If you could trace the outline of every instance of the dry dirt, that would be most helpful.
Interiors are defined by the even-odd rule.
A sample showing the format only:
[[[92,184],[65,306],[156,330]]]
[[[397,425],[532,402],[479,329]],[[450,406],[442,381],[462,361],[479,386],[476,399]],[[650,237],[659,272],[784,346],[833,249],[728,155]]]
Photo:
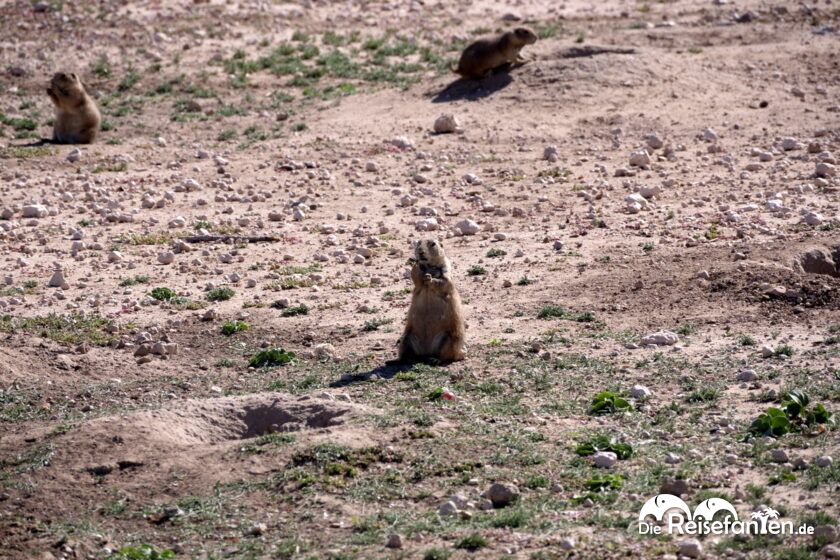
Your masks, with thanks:
[[[285,558],[289,559],[446,558],[677,558],[685,537],[639,536],[635,523],[643,502],[660,492],[679,493],[692,508],[710,496],[732,500],[742,518],[767,505],[788,520],[817,527],[818,537],[701,537],[701,557],[802,559],[839,554],[840,441],[832,425],[815,423],[777,438],[747,437],[752,420],[799,388],[832,413],[840,410],[840,176],[840,7],[835,0],[803,4],[747,0],[634,2],[462,1],[114,1],[10,0],[0,3],[0,257],[0,558]],[[391,366],[410,295],[407,263],[413,241],[430,235],[443,239],[468,316],[468,360],[450,365]],[[78,72],[96,98],[105,122],[97,144],[77,147],[37,143],[51,135],[52,108],[44,87],[58,70]],[[469,39],[518,25],[530,25],[542,39],[522,52],[530,62],[474,82],[456,81],[448,70]],[[632,445],[633,455],[603,470],[575,449],[600,434]],[[494,482],[517,485],[521,496],[508,507],[483,510],[481,494]],[[628,398],[633,410],[598,416],[588,413],[595,394],[608,390]],[[678,333],[676,345],[645,346],[641,339],[661,329]],[[433,124],[442,113],[456,116],[460,130],[436,135]],[[260,368],[249,360],[273,347],[283,364]],[[437,510],[450,499],[462,511],[448,517]],[[650,398],[629,398],[635,384],[649,389]],[[462,220],[477,223],[477,233],[463,236]],[[443,386],[456,394],[454,401],[435,398]]]

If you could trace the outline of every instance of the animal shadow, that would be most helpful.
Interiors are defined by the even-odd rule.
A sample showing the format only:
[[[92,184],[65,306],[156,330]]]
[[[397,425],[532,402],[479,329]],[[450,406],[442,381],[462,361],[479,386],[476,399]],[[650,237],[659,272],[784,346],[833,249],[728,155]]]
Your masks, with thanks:
[[[513,82],[513,77],[509,74],[510,64],[497,70],[489,76],[479,80],[472,80],[460,78],[452,82],[434,96],[432,103],[444,103],[462,100],[475,101],[489,96],[505,88]]]
[[[355,371],[348,372],[349,376],[345,375],[340,379],[330,384],[330,387],[343,387],[355,383],[367,381],[374,375],[378,376],[381,379],[390,379],[399,373],[405,371],[412,369],[415,363],[391,361],[365,372]]]

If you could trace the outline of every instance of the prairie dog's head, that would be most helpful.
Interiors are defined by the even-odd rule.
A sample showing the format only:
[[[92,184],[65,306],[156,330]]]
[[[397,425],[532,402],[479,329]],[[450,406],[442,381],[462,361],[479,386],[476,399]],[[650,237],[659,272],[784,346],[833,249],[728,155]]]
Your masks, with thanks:
[[[530,29],[526,27],[519,27],[514,29],[509,33],[514,44],[520,46],[534,44],[538,38],[536,34]]]
[[[62,108],[70,108],[84,103],[86,98],[86,91],[84,85],[75,73],[69,73],[57,72],[52,78],[49,86],[46,91],[56,106]]]
[[[441,241],[432,239],[418,240],[415,245],[415,258],[418,263],[436,266],[442,266],[448,263],[446,257]]]

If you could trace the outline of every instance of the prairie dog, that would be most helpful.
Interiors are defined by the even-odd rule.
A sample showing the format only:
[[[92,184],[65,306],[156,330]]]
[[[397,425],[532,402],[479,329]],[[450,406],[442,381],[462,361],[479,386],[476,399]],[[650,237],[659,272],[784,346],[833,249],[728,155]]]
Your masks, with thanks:
[[[443,363],[463,360],[466,354],[464,313],[458,292],[451,280],[451,264],[445,254],[441,242],[434,240],[420,240],[415,246],[415,261],[411,273],[414,286],[405,329],[399,345],[398,361],[405,362],[427,359],[432,359]]]
[[[470,79],[478,79],[487,76],[495,69],[508,64],[520,64],[526,62],[520,55],[520,51],[524,46],[532,44],[538,40],[536,34],[528,28],[520,27],[490,38],[482,38],[467,46],[463,52],[455,72],[465,78]]]
[[[53,142],[65,144],[88,144],[94,141],[100,128],[101,116],[93,100],[87,92],[84,85],[76,74],[59,72],[53,76],[46,91],[56,107],[56,115],[53,133]]]

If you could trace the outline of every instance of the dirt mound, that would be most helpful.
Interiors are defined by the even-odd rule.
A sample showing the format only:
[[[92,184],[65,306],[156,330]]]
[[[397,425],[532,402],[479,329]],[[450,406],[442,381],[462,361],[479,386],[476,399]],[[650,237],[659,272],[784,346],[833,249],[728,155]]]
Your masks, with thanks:
[[[296,398],[276,393],[188,401],[172,408],[137,413],[117,418],[111,417],[99,419],[90,423],[89,429],[96,430],[100,424],[111,432],[156,442],[182,445],[211,444],[246,439],[277,432],[290,432],[338,426],[357,415],[358,409],[355,405],[305,397]]]

